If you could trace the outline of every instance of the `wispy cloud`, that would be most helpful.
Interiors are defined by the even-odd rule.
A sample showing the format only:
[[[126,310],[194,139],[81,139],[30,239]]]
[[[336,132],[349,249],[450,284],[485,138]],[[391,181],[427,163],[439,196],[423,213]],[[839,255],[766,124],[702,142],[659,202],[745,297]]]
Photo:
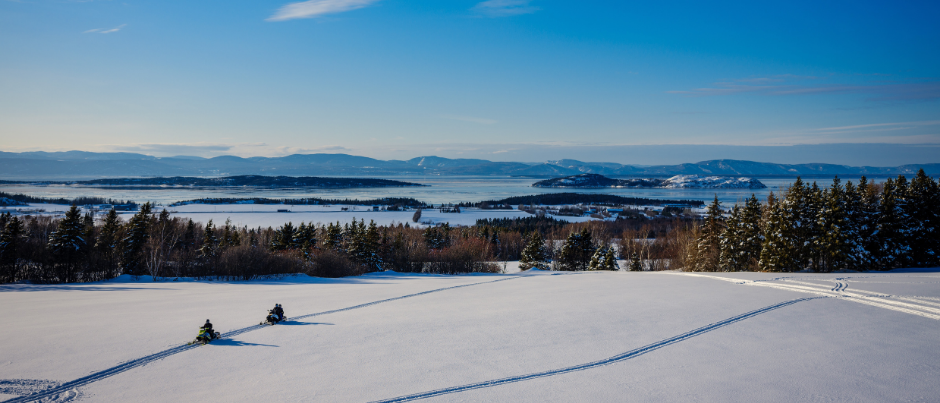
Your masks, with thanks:
[[[493,119],[473,117],[454,115],[442,115],[441,118],[452,120],[482,124],[491,125],[499,122]]]
[[[940,125],[940,120],[935,120],[931,121],[896,122],[888,123],[864,124],[847,126],[831,127],[814,129],[811,131],[826,132],[836,132],[880,129],[881,130],[893,130],[936,125]]]
[[[283,6],[274,13],[267,21],[281,21],[304,18],[313,18],[328,14],[344,12],[366,7],[380,0],[309,0],[300,2],[290,3]]]
[[[492,17],[499,17],[510,16],[533,13],[541,8],[530,5],[531,0],[488,0],[476,4],[471,10],[480,14]]]
[[[315,147],[277,146],[264,143],[216,143],[198,142],[196,143],[152,143],[113,145],[100,145],[99,149],[110,151],[133,152],[161,157],[178,156],[188,156],[211,157],[226,155],[232,155],[245,157],[256,156],[262,156],[275,157],[296,154],[325,153],[347,153],[354,150],[338,145],[328,145]]]
[[[118,26],[113,28],[107,29],[96,28],[85,31],[82,33],[92,33],[107,34],[117,32],[123,28],[128,24],[122,24]]]
[[[666,93],[693,96],[716,96],[750,93],[773,96],[852,93],[869,95],[868,100],[877,101],[895,101],[928,100],[940,98],[940,82],[935,81],[899,83],[894,82],[860,85],[808,85],[804,83],[791,83],[795,81],[822,79],[820,77],[785,75],[780,76],[749,78],[718,82],[711,86],[687,90],[666,91]]]

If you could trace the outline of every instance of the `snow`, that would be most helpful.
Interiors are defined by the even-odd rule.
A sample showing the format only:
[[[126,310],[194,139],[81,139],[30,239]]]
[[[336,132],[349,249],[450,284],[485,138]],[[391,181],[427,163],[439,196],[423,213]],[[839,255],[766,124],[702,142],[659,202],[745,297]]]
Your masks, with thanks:
[[[301,223],[334,223],[338,221],[343,224],[356,220],[364,219],[367,223],[373,219],[377,225],[387,225],[401,223],[408,223],[412,226],[436,225],[446,222],[453,226],[459,225],[472,226],[479,219],[528,217],[532,214],[517,210],[485,210],[477,208],[469,208],[461,209],[462,213],[441,213],[436,209],[423,209],[420,225],[411,221],[415,211],[372,211],[372,206],[340,205],[311,205],[251,204],[233,203],[216,205],[204,204],[193,204],[171,207],[166,207],[173,217],[191,219],[195,222],[207,223],[211,219],[216,224],[224,223],[226,219],[231,219],[233,226],[262,227],[278,227],[291,221],[295,226]],[[10,211],[20,211],[24,214],[37,214],[60,215],[68,210],[70,206],[47,204],[33,204],[28,207],[12,207]],[[571,222],[580,222],[593,220],[589,217],[552,216],[556,219]],[[135,212],[118,212],[126,222]],[[165,207],[159,206],[153,210],[158,213]],[[98,212],[98,218],[103,217],[103,212]],[[290,212],[277,212],[285,208]],[[36,210],[45,210],[38,214]]]
[[[742,188],[746,189],[757,188],[767,188],[764,184],[754,178],[740,177],[714,176],[682,175],[676,175],[664,181],[663,187],[668,188],[712,188],[733,189]]]
[[[160,402],[169,401],[402,401],[401,397],[442,401],[928,401],[940,396],[940,349],[936,348],[940,331],[940,304],[940,273],[933,271],[822,274],[631,272],[562,273],[533,270],[507,275],[452,276],[382,273],[336,280],[295,276],[251,282],[154,281],[125,277],[101,283],[53,285],[0,284],[0,333],[0,394],[0,400],[78,379],[59,400]],[[205,346],[181,349],[207,317],[228,337]],[[290,322],[272,327],[255,326],[275,303],[283,304]]]

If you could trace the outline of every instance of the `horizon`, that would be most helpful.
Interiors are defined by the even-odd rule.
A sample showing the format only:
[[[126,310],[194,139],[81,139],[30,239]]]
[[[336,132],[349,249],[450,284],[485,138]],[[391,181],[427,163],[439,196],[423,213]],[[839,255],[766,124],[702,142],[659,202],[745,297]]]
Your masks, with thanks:
[[[381,161],[409,161],[421,158],[440,158],[452,160],[480,160],[492,162],[514,162],[526,164],[542,164],[568,160],[589,164],[616,164],[639,167],[664,166],[687,164],[695,164],[712,161],[738,161],[786,165],[838,165],[854,167],[893,167],[907,165],[923,165],[940,163],[940,144],[837,144],[815,145],[802,144],[789,146],[713,146],[673,144],[663,145],[608,147],[585,147],[581,149],[569,147],[539,150],[544,159],[512,159],[520,153],[498,153],[496,159],[485,153],[474,155],[454,155],[446,150],[440,154],[428,154],[395,158],[379,158],[371,155],[340,152],[319,152],[295,153],[269,156],[261,155],[228,154],[221,152],[214,152],[203,155],[193,155],[138,151],[118,151],[106,152],[73,149],[57,151],[36,150],[26,151],[7,151],[0,149],[0,153],[22,154],[39,153],[57,154],[74,153],[139,155],[162,159],[210,159],[222,157],[255,158],[280,158],[301,155],[331,155],[369,158]],[[589,155],[624,155],[627,149],[633,157],[640,157],[641,161],[618,161],[611,159],[584,159]],[[885,153],[886,149],[904,150],[903,152]],[[767,159],[748,158],[762,155]],[[868,163],[852,163],[852,161],[865,161]]]
[[[846,5],[796,1],[783,8],[767,5],[677,3],[663,4],[578,4],[548,0],[501,0],[444,2],[380,0],[326,0],[230,3],[65,1],[39,0],[24,2],[0,2],[0,52],[7,55],[0,80],[0,132],[5,150],[17,152],[81,149],[96,152],[137,152],[170,155],[282,156],[297,153],[338,152],[386,160],[418,155],[510,161],[540,161],[565,158],[645,165],[687,162],[700,151],[702,160],[731,158],[796,164],[813,162],[879,166],[939,162],[933,155],[940,142],[940,55],[932,51],[940,42],[940,4],[856,2]],[[776,156],[775,147],[797,147],[811,153]],[[850,150],[836,151],[839,144],[851,144]]]

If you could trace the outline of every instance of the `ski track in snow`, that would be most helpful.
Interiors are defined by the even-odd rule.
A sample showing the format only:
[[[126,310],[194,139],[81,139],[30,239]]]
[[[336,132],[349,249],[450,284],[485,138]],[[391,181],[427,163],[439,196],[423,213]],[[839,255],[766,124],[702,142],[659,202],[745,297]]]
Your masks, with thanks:
[[[7,400],[3,403],[42,402],[62,402],[73,401],[81,397],[81,393],[78,388],[179,353],[201,346],[201,344],[179,346],[140,358],[129,361],[66,383],[42,380],[0,380],[0,394],[5,390],[11,390],[9,394],[26,395]],[[520,278],[519,276],[488,281],[447,287],[376,301],[339,309],[293,317],[289,319],[295,320],[353,310],[380,304],[439,292],[477,285],[488,284]],[[220,335],[220,339],[229,338],[266,327],[260,324],[226,332]]]
[[[668,273],[670,274],[697,277],[701,277],[730,282],[741,285],[752,285],[813,294],[822,296],[839,298],[849,301],[924,317],[940,321],[940,305],[931,301],[927,301],[922,297],[898,296],[868,291],[859,290],[850,292],[846,291],[850,277],[846,277],[834,279],[811,279],[818,281],[822,280],[829,281],[840,280],[835,287],[801,281],[791,277],[780,277],[768,280],[743,280],[710,275],[691,273]]]
[[[694,330],[675,336],[620,354],[604,359],[587,363],[551,370],[510,377],[446,388],[387,399],[374,401],[371,403],[380,403],[403,402],[424,399],[443,395],[462,392],[475,389],[480,389],[545,377],[564,374],[572,372],[585,370],[617,363],[631,359],[647,353],[735,323],[764,313],[804,301],[829,297],[808,297],[783,302],[755,310],[704,326]]]

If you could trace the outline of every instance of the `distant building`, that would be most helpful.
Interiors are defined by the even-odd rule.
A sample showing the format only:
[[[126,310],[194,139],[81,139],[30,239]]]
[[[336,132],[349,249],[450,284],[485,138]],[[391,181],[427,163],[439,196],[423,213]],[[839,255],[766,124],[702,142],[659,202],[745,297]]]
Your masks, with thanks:
[[[117,204],[113,205],[113,208],[117,211],[137,211],[138,209],[138,205],[134,203],[129,203],[127,204]]]

